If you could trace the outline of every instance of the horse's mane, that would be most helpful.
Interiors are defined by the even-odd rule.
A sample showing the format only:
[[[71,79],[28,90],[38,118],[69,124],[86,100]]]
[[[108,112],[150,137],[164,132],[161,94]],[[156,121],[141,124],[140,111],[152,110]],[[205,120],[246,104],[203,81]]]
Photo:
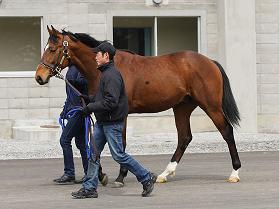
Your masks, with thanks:
[[[69,31],[62,30],[62,34],[65,35],[69,35],[70,37],[74,37],[76,39],[80,41],[86,45],[92,48],[96,47],[102,43],[102,42],[107,41],[109,40],[107,40],[101,41],[97,40],[91,36],[85,33],[73,33]],[[130,50],[126,49],[119,49],[120,51],[124,51],[129,53],[132,54],[136,54],[136,53]]]
[[[85,33],[73,33],[69,31],[66,31],[62,30],[62,34],[65,35],[67,35],[71,37],[80,41],[86,45],[92,48],[96,47],[102,43],[103,41],[96,40],[96,39]]]

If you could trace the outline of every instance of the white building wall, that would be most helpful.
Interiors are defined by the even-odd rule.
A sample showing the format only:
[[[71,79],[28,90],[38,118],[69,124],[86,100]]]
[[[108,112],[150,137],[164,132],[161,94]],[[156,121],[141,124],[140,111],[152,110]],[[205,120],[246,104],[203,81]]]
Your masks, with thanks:
[[[58,2],[54,0],[3,0],[0,6],[0,16],[42,16],[42,46],[46,43],[48,36],[46,25],[52,24],[58,29],[67,28],[65,29],[75,32],[83,32],[88,33],[97,39],[107,39],[108,30],[112,30],[107,27],[107,15],[109,10],[140,10],[155,11],[160,10],[164,11],[187,10],[191,11],[195,10],[204,11],[206,15],[206,55],[213,59],[219,60],[220,56],[218,50],[219,38],[218,29],[217,4],[218,0],[173,0],[163,1],[168,3],[159,7],[147,6],[146,0],[61,0]],[[277,79],[279,71],[279,41],[278,22],[279,18],[278,14],[279,4],[277,0],[255,0],[256,4],[257,59],[258,109],[258,131],[278,131],[279,103],[279,80]],[[10,132],[7,127],[11,127],[16,119],[51,119],[55,120],[61,110],[65,97],[64,82],[53,78],[47,86],[40,86],[35,82],[33,75],[25,78],[11,78],[0,77],[0,126],[1,136],[6,135],[11,136]],[[192,120],[192,127],[194,131],[205,130],[213,130],[213,126],[206,116],[204,118],[199,109]],[[165,116],[166,123],[159,125],[157,123],[155,130],[175,131],[174,122],[171,116]],[[155,116],[144,116],[148,121]],[[145,119],[136,117],[134,121],[141,121]],[[163,121],[156,118],[155,121]]]
[[[159,7],[155,7],[144,0],[109,0],[105,1],[101,0],[62,0],[58,2],[54,0],[3,0],[0,6],[0,16],[42,16],[42,47],[46,43],[48,36],[46,25],[53,25],[58,29],[65,29],[75,32],[85,32],[100,40],[108,39],[107,16],[108,11],[115,10],[144,10],[151,11],[166,10],[174,12],[177,10],[185,10],[192,11],[194,10],[205,11],[206,17],[206,49],[208,56],[217,60],[217,25],[216,4],[216,0],[198,0],[194,2],[190,0],[164,0],[164,4]],[[0,121],[1,133],[6,132],[0,135],[11,137],[11,133],[10,129],[17,120],[25,120],[50,119],[55,121],[60,112],[64,102],[65,96],[64,82],[53,78],[50,83],[44,86],[40,86],[36,83],[32,73],[30,77],[18,78],[0,78]],[[174,120],[168,111],[166,114],[161,113],[159,118],[155,114],[140,116],[133,116],[129,120],[130,127],[137,127],[137,129],[132,128],[134,134],[151,131],[175,132]],[[194,130],[211,130],[213,126],[209,119],[203,115],[201,111],[197,110],[192,120]],[[151,121],[149,126],[146,127],[147,121]]]
[[[256,0],[256,24],[257,42],[256,46],[257,56],[257,63],[258,105],[258,130],[262,132],[279,132],[279,12],[279,0]]]
[[[239,109],[241,118],[239,132],[248,132],[253,133],[257,132],[257,91],[256,68],[256,43],[255,20],[255,0],[249,0],[244,1],[240,0],[236,0],[232,1],[228,0],[219,0],[218,4],[219,30],[218,38],[220,38],[219,43],[220,61],[223,65],[230,80],[232,91]]]

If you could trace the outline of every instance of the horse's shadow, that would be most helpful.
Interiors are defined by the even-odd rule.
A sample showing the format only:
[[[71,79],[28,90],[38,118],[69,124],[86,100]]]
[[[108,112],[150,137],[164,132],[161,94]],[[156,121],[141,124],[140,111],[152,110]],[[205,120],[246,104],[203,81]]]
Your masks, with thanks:
[[[168,177],[168,182],[172,182],[185,181],[216,181],[221,181],[226,179],[226,177],[221,175],[214,175],[202,174],[204,175],[199,174],[195,175],[177,175],[173,177]]]

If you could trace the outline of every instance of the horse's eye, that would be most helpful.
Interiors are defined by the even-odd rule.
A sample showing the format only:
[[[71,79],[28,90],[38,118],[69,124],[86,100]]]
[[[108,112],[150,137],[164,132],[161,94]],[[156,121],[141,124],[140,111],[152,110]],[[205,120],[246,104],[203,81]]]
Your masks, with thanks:
[[[50,47],[48,48],[50,52],[55,52],[56,50],[56,48],[52,48]]]

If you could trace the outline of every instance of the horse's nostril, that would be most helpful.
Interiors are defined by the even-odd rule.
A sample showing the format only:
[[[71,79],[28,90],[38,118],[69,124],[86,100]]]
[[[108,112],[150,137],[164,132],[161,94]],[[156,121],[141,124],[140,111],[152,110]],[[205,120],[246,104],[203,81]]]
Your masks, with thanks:
[[[39,84],[43,84],[43,81],[41,77],[39,76],[37,76],[36,80]]]

